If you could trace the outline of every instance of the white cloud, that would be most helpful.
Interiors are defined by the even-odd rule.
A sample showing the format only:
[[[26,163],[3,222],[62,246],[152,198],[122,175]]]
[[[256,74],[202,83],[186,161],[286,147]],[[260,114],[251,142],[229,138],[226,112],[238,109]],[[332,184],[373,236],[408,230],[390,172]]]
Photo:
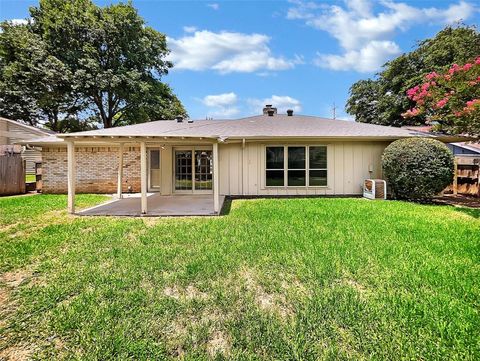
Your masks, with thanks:
[[[352,69],[361,72],[374,72],[393,56],[398,55],[401,51],[398,45],[391,41],[375,41],[375,40],[368,43],[362,48],[358,50],[347,50],[343,55],[323,54],[318,54],[317,58],[314,60],[314,64],[320,67],[335,70],[350,70]]]
[[[416,24],[428,22],[450,24],[460,20],[466,20],[479,10],[471,4],[464,1],[449,6],[443,9],[433,7],[427,8],[415,7],[404,3],[387,0],[381,1],[382,10],[373,14],[373,1],[365,0],[349,0],[344,7],[336,5],[322,5],[314,3],[295,1],[287,13],[287,19],[300,19],[310,26],[328,33],[337,40],[344,51],[342,55],[336,55],[328,54],[320,56],[321,64],[332,64],[332,69],[339,70],[339,64],[347,65],[351,69],[367,72],[377,70],[382,63],[400,51],[399,47],[391,40],[398,31],[404,31]],[[363,65],[357,65],[358,61],[362,61]],[[361,59],[362,56],[368,56],[365,60]]]
[[[210,3],[206,5],[214,10],[218,10],[220,7],[221,6],[217,3]]]
[[[208,95],[203,98],[202,101],[203,104],[210,108],[209,115],[219,117],[231,117],[239,113],[239,108],[238,110],[237,103],[238,99],[236,93],[232,92],[213,95]]]
[[[302,60],[299,56],[292,60],[273,56],[268,45],[270,38],[263,34],[248,34],[222,31],[218,33],[205,30],[201,31],[196,31],[192,34],[177,39],[167,38],[171,52],[169,56],[169,60],[173,61],[176,69],[185,69],[198,71],[210,69],[215,70],[221,73],[242,72],[253,72],[263,70],[283,70],[292,68]]]
[[[291,109],[295,112],[300,112],[302,109],[301,102],[298,100],[289,96],[272,95],[271,97],[263,99],[249,99],[248,102],[252,108],[253,112],[256,114],[262,113],[263,107],[267,104],[271,104],[272,106],[277,108],[277,113],[286,113],[287,109]]]
[[[17,18],[8,20],[10,22],[14,25],[24,25],[28,24],[28,20],[26,19],[15,19]]]
[[[193,33],[198,29],[194,26],[184,26],[183,28],[184,32],[189,33]]]
[[[215,95],[209,95],[204,97],[202,101],[205,105],[210,107],[225,106],[231,105],[236,103],[237,101],[237,95],[233,92],[229,92],[231,93],[226,93]]]

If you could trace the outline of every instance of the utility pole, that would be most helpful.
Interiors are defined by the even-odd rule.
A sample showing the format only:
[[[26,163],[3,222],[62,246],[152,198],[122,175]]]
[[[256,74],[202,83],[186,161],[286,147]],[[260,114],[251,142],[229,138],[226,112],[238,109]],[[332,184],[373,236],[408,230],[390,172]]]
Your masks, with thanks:
[[[333,110],[332,108],[333,112],[333,118],[335,121],[336,117],[336,109],[337,109],[334,101],[333,106]]]

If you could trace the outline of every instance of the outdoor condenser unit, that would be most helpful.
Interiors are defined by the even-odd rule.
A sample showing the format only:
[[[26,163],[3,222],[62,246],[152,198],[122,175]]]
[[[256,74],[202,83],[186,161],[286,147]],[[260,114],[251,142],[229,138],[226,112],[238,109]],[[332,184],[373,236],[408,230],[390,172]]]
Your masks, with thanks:
[[[367,179],[364,181],[363,192],[363,196],[368,199],[386,199],[386,192],[387,194],[386,184],[385,180],[379,179]]]

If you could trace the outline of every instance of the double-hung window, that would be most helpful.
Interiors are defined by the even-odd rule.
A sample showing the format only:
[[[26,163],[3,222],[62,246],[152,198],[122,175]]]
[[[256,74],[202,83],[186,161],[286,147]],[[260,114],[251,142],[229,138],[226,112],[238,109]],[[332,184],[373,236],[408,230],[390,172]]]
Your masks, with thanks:
[[[317,186],[327,186],[327,146],[266,146],[266,172],[265,185],[268,187],[277,187],[282,186],[294,187]]]
[[[302,146],[291,146],[287,147],[288,151],[288,167],[287,182],[288,186],[306,186],[306,147]]]
[[[309,186],[327,186],[327,148],[324,146],[309,146]]]
[[[284,146],[278,146],[276,147],[266,147],[266,186],[284,186]]]

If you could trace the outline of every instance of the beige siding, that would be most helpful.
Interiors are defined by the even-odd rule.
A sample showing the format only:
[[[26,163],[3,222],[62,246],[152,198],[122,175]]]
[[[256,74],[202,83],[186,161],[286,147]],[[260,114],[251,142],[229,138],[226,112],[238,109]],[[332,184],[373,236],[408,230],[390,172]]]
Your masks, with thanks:
[[[25,140],[32,139],[45,136],[47,134],[41,130],[32,129],[21,124],[3,119],[0,119],[0,144],[14,144],[20,141]],[[42,157],[41,152],[36,150],[27,149],[21,154],[26,163],[26,173],[34,173],[35,169],[35,162],[42,162]]]
[[[265,143],[246,143],[244,151],[241,143],[220,144],[220,194],[225,195],[348,195],[361,194],[363,180],[367,178],[378,178],[382,177],[381,166],[381,156],[385,147],[390,143],[386,142],[324,142],[319,141],[312,143],[292,143],[292,145],[308,145],[321,144],[327,146],[327,154],[328,170],[327,177],[328,187],[265,187]],[[271,145],[287,145],[289,144],[276,142]]]

